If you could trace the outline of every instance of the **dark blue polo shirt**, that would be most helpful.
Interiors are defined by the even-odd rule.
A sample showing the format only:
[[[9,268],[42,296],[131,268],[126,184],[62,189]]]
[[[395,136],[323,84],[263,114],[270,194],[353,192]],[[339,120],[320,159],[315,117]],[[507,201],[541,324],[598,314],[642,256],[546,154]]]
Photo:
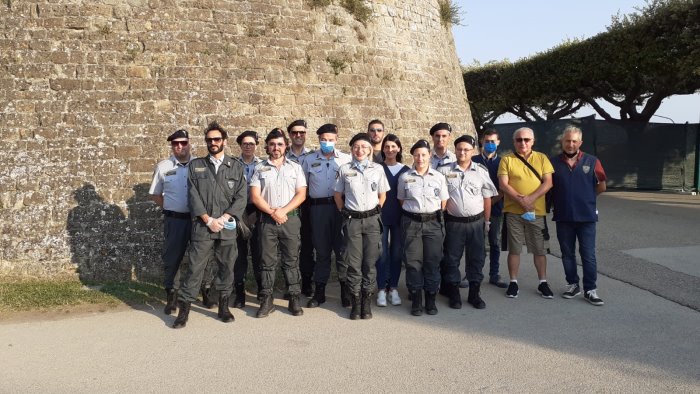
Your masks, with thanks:
[[[549,158],[556,172],[552,175],[553,185],[551,194],[554,212],[553,221],[578,222],[596,222],[598,218],[596,207],[596,188],[602,173],[602,181],[605,182],[605,176],[598,159],[594,156],[581,152],[575,166],[571,169],[562,154]]]

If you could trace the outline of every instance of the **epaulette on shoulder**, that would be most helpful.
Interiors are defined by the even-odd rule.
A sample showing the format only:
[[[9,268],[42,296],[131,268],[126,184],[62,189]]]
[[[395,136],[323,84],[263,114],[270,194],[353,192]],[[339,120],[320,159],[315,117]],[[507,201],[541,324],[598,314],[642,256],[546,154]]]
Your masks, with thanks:
[[[487,172],[488,172],[488,168],[483,164],[481,163],[477,163],[475,162],[476,165]]]

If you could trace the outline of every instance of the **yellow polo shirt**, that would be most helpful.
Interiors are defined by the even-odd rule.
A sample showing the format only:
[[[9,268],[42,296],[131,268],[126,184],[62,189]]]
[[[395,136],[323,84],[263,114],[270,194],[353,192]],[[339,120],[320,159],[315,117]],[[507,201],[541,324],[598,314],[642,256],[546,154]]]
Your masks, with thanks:
[[[509,177],[509,185],[521,194],[528,195],[534,192],[542,183],[539,179],[525,164],[512,153],[510,153],[502,157],[498,170],[498,176],[505,175]],[[554,173],[554,168],[546,155],[533,151],[526,161],[542,175]],[[525,213],[520,205],[506,194],[504,200],[504,212],[519,214]],[[541,195],[535,202],[535,215],[540,216],[545,216],[545,196]]]

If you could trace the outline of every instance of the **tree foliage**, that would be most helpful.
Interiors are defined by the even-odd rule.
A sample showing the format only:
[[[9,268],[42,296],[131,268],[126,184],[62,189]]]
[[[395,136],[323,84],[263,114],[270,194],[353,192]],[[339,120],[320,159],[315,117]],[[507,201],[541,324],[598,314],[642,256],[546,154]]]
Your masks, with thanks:
[[[464,79],[472,107],[473,116],[480,127],[486,127],[502,114],[511,113],[527,121],[564,118],[586,105],[590,105],[602,118],[647,122],[659,107],[663,99],[676,94],[691,94],[700,90],[700,0],[653,0],[635,13],[625,16],[616,15],[606,31],[588,39],[567,41],[547,51],[513,63],[506,61],[470,66],[464,70]],[[598,103],[600,98],[620,109],[618,118],[604,110]]]

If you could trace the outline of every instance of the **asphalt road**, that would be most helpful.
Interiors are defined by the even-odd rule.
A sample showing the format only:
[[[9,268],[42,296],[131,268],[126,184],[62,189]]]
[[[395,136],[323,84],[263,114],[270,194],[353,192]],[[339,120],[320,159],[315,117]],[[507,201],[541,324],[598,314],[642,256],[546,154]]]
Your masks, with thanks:
[[[571,390],[577,392],[700,392],[700,312],[683,304],[697,305],[699,292],[673,289],[676,280],[697,284],[698,277],[647,259],[659,254],[648,252],[637,258],[629,250],[697,247],[697,200],[683,203],[665,195],[647,195],[647,201],[636,201],[633,193],[610,193],[601,199],[601,224],[599,228],[599,270],[622,277],[623,281],[600,274],[598,285],[606,306],[594,307],[579,297],[569,301],[558,296],[564,284],[561,262],[555,257],[549,257],[549,278],[556,297],[546,301],[535,292],[537,282],[530,256],[523,256],[520,283],[521,291],[518,299],[506,299],[503,290],[485,284],[482,292],[488,308],[477,311],[466,304],[462,310],[451,310],[441,298],[438,316],[411,317],[404,287],[401,292],[405,305],[375,308],[372,321],[348,321],[348,310],[339,306],[337,286],[329,286],[330,299],[322,308],[306,309],[303,317],[294,317],[286,312],[284,300],[275,300],[279,310],[266,319],[255,319],[256,303],[243,310],[233,310],[237,321],[227,325],[216,320],[215,313],[195,306],[186,329],[169,329],[174,317],[162,315],[162,305],[48,321],[0,322],[0,392],[107,392],[395,392],[561,392]]]

